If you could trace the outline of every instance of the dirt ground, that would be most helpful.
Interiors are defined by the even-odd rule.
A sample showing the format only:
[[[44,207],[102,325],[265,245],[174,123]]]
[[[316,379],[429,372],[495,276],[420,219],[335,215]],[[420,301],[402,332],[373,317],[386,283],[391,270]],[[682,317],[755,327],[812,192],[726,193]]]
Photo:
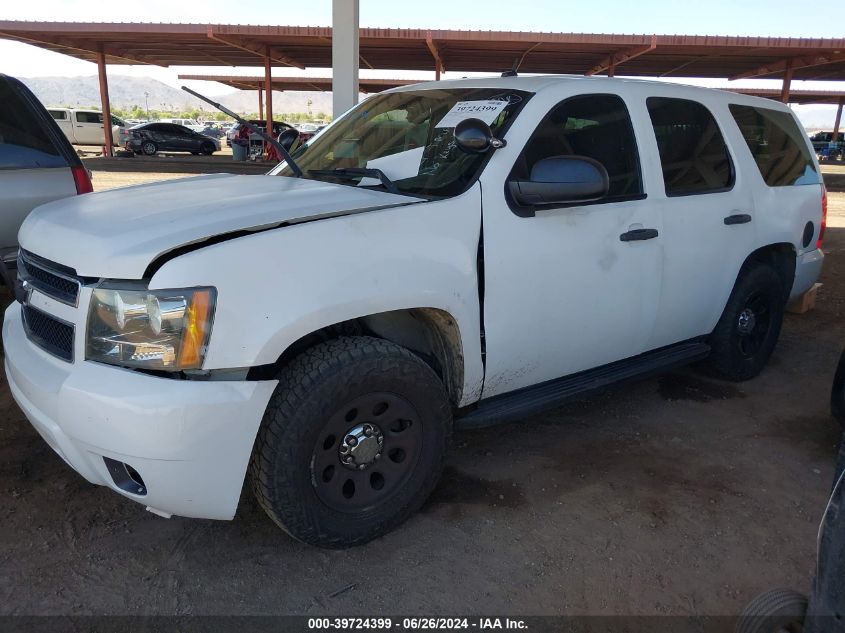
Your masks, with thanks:
[[[778,586],[808,591],[813,570],[816,532],[830,486],[839,431],[828,410],[829,387],[845,339],[845,193],[833,193],[826,246],[827,258],[816,310],[804,315],[788,315],[772,362],[758,379],[739,385],[710,380],[691,370],[608,390],[599,396],[505,426],[457,434],[445,477],[425,509],[394,533],[363,547],[347,551],[323,551],[294,542],[269,521],[246,492],[234,522],[159,518],[109,490],[87,484],[58,458],[31,428],[9,396],[4,376],[0,387],[0,614],[490,614],[635,614],[734,615],[759,591]],[[845,192],[845,167],[826,168],[832,188]],[[113,187],[122,175],[94,172],[96,188]]]

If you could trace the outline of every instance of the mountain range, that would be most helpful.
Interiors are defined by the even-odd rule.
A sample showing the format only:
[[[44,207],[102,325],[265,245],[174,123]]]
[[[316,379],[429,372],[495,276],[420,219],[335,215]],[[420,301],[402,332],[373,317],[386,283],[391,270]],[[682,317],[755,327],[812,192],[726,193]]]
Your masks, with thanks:
[[[154,79],[114,75],[109,77],[109,93],[111,104],[116,107],[131,108],[136,105],[145,108],[174,111],[197,108],[214,111],[211,106],[181,90]],[[45,106],[86,107],[100,107],[99,83],[97,76],[81,76],[76,77],[50,77],[20,78],[33,92]],[[332,109],[332,96],[330,92],[273,91],[273,110],[278,113],[307,112],[309,108],[308,101],[312,101],[310,108],[313,113],[321,112],[330,114]],[[239,113],[257,112],[258,108],[257,91],[236,91],[216,96],[214,100]]]

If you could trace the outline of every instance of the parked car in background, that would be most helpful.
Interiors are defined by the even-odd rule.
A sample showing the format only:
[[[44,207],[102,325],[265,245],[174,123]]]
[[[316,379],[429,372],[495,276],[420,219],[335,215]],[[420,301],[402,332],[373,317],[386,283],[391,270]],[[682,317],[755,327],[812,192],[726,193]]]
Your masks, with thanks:
[[[226,139],[227,145],[231,147],[232,143],[231,141],[238,136],[241,126],[239,123],[235,123],[226,133]],[[286,129],[290,129],[294,127],[284,122],[277,121],[273,121],[273,135],[276,136]],[[266,121],[254,119],[248,121],[263,131],[266,127]],[[304,142],[305,139],[299,138]]]
[[[233,519],[247,475],[258,502],[276,524],[301,541],[333,549],[363,544],[398,526],[421,507],[439,481],[453,430],[520,419],[611,384],[703,361],[713,373],[733,382],[752,379],[763,370],[777,344],[787,301],[809,291],[821,272],[827,200],[818,162],[794,113],[784,103],[733,93],[652,81],[538,76],[439,81],[388,90],[361,103],[264,176],[214,174],[117,190],[40,208],[28,217],[19,234],[23,254],[39,258],[34,291],[6,311],[3,332],[9,389],[35,428],[88,481],[108,487],[163,516]],[[73,283],[55,283],[55,271]]]
[[[313,123],[304,123],[297,126],[297,128],[301,134],[304,133],[309,134],[307,133],[313,134],[317,132],[319,128],[319,126]]]
[[[47,110],[70,142],[75,145],[103,146],[105,142],[103,115],[101,111],[86,109],[64,108],[51,107]],[[130,126],[119,117],[112,115],[112,135],[113,145],[120,147],[124,145],[128,137],[128,130]]]
[[[829,144],[833,139],[833,131],[822,131],[814,134],[810,137],[814,150],[818,153],[828,148]],[[841,130],[838,135],[837,140],[841,142],[845,141],[845,130]]]
[[[183,126],[170,123],[155,122],[136,126],[130,129],[125,148],[136,154],[153,155],[161,151],[172,152],[188,152],[195,155],[203,154],[210,155],[220,150],[220,142],[215,139],[189,129]]]
[[[17,238],[20,225],[31,210],[38,206],[58,199],[92,191],[92,184],[88,173],[68,140],[45,108],[24,84],[13,78],[0,73],[0,258],[5,264],[13,266],[18,248]]]
[[[194,119],[186,118],[167,118],[158,120],[158,122],[165,123],[171,123],[184,126],[194,126],[198,125],[198,121]]]
[[[225,133],[218,127],[210,123],[202,124],[194,126],[185,126],[193,131],[215,139],[219,139],[225,136]]]

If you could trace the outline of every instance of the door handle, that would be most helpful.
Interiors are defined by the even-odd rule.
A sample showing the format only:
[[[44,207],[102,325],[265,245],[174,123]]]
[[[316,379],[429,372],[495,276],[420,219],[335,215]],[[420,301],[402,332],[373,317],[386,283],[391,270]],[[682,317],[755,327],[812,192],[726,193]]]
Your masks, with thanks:
[[[630,230],[620,235],[620,241],[624,242],[649,240],[658,237],[658,230],[650,228],[639,228],[637,229]]]
[[[733,214],[724,218],[724,225],[735,225],[748,223],[752,221],[751,215],[747,214]]]

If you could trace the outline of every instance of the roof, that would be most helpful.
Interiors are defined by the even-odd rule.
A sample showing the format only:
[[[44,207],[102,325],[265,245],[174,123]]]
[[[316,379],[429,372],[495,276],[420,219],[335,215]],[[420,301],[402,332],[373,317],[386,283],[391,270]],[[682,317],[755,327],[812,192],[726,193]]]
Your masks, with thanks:
[[[297,91],[332,91],[332,77],[284,77],[272,76],[272,89],[278,91],[292,90]],[[209,75],[179,74],[178,78],[184,80],[197,80],[214,81],[237,89],[252,90],[263,89],[265,82],[264,76]],[[359,78],[359,91],[365,93],[374,93],[402,86],[419,83],[419,80],[388,79],[373,79]]]
[[[378,69],[433,70],[439,60],[444,70],[459,72],[495,72],[511,68],[515,63],[522,72],[590,74],[605,72],[612,63],[619,67],[619,73],[632,76],[715,77],[782,77],[791,60],[794,79],[845,80],[845,39],[786,38],[768,37],[529,32],[360,28],[360,67]],[[200,66],[262,66],[267,51],[276,66],[331,68],[331,27],[126,23],[87,23],[0,21],[0,38],[23,42],[93,62],[100,51],[105,54],[107,63]]]

